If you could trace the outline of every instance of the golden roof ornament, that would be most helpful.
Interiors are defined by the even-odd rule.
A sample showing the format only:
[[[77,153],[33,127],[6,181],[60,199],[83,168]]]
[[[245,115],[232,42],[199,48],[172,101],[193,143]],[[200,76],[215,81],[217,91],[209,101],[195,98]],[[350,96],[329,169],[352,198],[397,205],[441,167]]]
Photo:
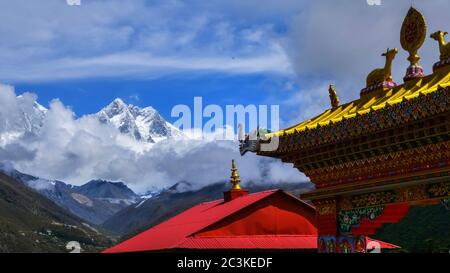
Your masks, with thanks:
[[[393,88],[393,87],[397,86],[397,83],[393,82],[392,73],[392,62],[399,50],[396,48],[391,49],[387,48],[386,52],[381,55],[386,58],[385,62],[385,66],[382,68],[375,69],[367,76],[366,83],[366,88],[362,89],[360,94],[362,96],[375,91],[380,90],[384,90],[386,91]]]
[[[437,69],[444,66],[450,65],[450,43],[445,42],[445,36],[449,33],[441,31],[438,31],[431,34],[430,37],[431,38],[437,41],[438,41],[440,54],[440,61],[434,64],[433,67],[433,72]]]
[[[331,106],[333,110],[339,107],[339,99],[337,95],[337,93],[335,89],[333,84],[330,84],[329,87],[329,94],[331,105]]]
[[[412,7],[411,7],[408,12],[403,22],[400,35],[401,47],[409,53],[408,61],[411,63],[407,70],[404,80],[405,82],[416,78],[420,78],[424,76],[423,68],[419,64],[420,58],[418,54],[418,50],[420,49],[424,42],[426,36],[427,28],[426,22],[424,17],[419,11]]]
[[[232,160],[231,177],[230,182],[232,185],[232,190],[241,190],[240,181],[240,179],[237,168],[236,167],[234,159]]]
[[[386,58],[385,65],[383,68],[374,69],[367,77],[366,82],[367,86],[370,86],[385,82],[392,82],[392,62],[396,55],[398,51],[397,48],[391,49],[388,48],[385,53],[381,54]]]
[[[445,41],[445,35],[447,35],[449,33],[447,32],[438,31],[431,34],[430,37],[431,38],[437,41],[438,41],[439,45],[440,55],[440,59],[441,61],[450,58],[450,44],[446,42]]]

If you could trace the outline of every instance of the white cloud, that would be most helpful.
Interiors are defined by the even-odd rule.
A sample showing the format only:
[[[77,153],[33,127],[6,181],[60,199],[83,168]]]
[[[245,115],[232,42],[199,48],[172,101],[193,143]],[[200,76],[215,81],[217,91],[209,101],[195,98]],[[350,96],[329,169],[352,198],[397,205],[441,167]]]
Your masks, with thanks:
[[[44,179],[36,179],[38,180],[33,180],[27,181],[27,185],[32,188],[38,191],[54,191],[55,187],[55,182],[46,180]]]
[[[270,55],[260,56],[255,56],[247,58],[218,57],[208,58],[199,57],[195,58],[185,57],[159,57],[150,55],[143,53],[125,53],[89,58],[69,58],[57,60],[47,63],[48,67],[43,70],[41,64],[31,65],[25,68],[22,72],[18,74],[6,67],[0,68],[0,72],[6,79],[25,82],[29,81],[52,80],[58,80],[97,77],[109,77],[114,76],[119,77],[134,76],[149,77],[149,75],[158,76],[189,71],[201,73],[220,72],[234,74],[263,73],[290,74],[292,71],[287,58],[279,51]]]
[[[106,1],[88,0],[76,8],[66,5],[62,0],[52,0],[36,2],[19,0],[15,1],[3,1],[0,16],[3,22],[0,26],[0,37],[4,37],[0,46],[0,80],[10,82],[33,81],[49,81],[61,79],[126,76],[151,77],[184,71],[235,73],[288,73],[293,72],[283,50],[278,44],[271,21],[273,17],[285,10],[272,11],[266,15],[249,17],[246,10],[252,7],[245,5],[241,7],[233,1],[226,4],[220,1],[153,1],[149,3],[143,0],[129,1],[112,0]],[[276,1],[265,1],[273,6]]]
[[[407,60],[407,54],[400,46],[400,31],[402,22],[411,4],[410,0],[385,1],[379,6],[370,6],[364,1],[313,1],[307,2],[301,12],[291,17],[287,35],[281,38],[284,42],[282,43],[297,74],[309,80],[315,77],[335,84],[343,102],[358,98],[360,90],[365,86],[366,77],[371,70],[384,65],[384,58],[380,55],[388,48],[396,47],[400,50],[393,63],[394,80],[403,84],[403,77],[409,64]],[[433,1],[417,2],[413,5],[425,15],[428,27],[428,33],[423,47],[419,52],[421,63],[427,73],[431,73],[433,63],[439,60],[437,42],[429,38],[429,34],[439,29],[444,30],[450,30],[449,14],[445,11],[450,8],[450,1],[432,0]]]
[[[304,88],[300,91],[294,91],[292,95],[288,99],[282,103],[286,108],[291,110],[281,122],[287,126],[291,126],[300,122],[306,120],[310,119],[321,113],[326,109],[330,108],[329,91],[328,93],[329,85],[329,81],[324,80],[322,81],[315,81],[306,88]]]
[[[337,88],[344,91],[344,99],[354,99],[364,84],[365,76],[370,70],[383,64],[380,54],[387,47],[399,46],[399,33],[401,22],[411,3],[407,0],[385,1],[379,6],[372,6],[363,1],[300,1],[296,0],[202,1],[198,0],[188,1],[173,0],[148,2],[143,0],[129,1],[112,0],[106,1],[91,0],[76,8],[65,5],[62,0],[51,0],[30,3],[26,0],[2,1],[0,35],[3,39],[0,46],[1,80],[10,82],[21,81],[43,81],[74,78],[125,76],[152,77],[184,71],[235,73],[273,73],[290,74],[294,69],[302,78],[306,75],[326,75],[336,81]],[[450,2],[443,0],[414,3],[427,17],[430,32],[438,29],[449,30],[450,25],[446,11],[450,6]],[[421,53],[423,66],[430,73],[432,63],[438,59],[437,45],[428,38]],[[407,65],[406,55],[402,50],[394,63],[395,80],[401,81]]]
[[[11,143],[0,146],[0,161],[12,162],[19,170],[39,177],[56,180],[60,180],[79,185],[93,179],[102,179],[126,182],[132,189],[143,192],[150,189],[169,186],[181,181],[191,182],[196,188],[212,183],[229,179],[231,159],[236,159],[244,185],[246,181],[255,183],[298,182],[306,181],[305,177],[290,165],[252,155],[241,157],[238,151],[238,143],[231,141],[219,141],[214,139],[168,140],[152,145],[134,141],[110,125],[102,124],[92,116],[75,117],[74,113],[58,100],[53,100],[48,109],[41,132],[34,136],[24,136],[15,140]],[[0,99],[0,109],[4,109],[6,103],[17,105],[15,94],[11,87],[0,87],[0,95],[8,94],[9,100]],[[11,107],[9,111],[1,113],[2,120],[9,120],[23,110],[19,107]],[[8,131],[2,130],[1,135]]]

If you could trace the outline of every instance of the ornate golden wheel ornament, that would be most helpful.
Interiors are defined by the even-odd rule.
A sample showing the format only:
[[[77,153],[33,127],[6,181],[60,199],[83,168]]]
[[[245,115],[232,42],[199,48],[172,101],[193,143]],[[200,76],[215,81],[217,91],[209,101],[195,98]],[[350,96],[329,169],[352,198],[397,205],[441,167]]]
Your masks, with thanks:
[[[418,54],[418,50],[420,49],[423,44],[426,37],[427,27],[425,19],[423,15],[418,11],[411,6],[403,22],[400,35],[401,47],[409,53],[408,61],[410,61],[410,65],[407,70],[404,80],[406,81],[417,78],[420,78],[424,76],[423,68],[419,64],[420,58]]]

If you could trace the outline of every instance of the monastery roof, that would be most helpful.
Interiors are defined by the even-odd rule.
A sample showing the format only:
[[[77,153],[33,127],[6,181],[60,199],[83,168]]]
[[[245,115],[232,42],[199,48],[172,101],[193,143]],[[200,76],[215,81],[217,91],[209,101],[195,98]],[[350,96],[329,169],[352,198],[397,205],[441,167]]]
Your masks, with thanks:
[[[435,92],[440,89],[450,86],[450,66],[446,66],[438,70],[434,73],[425,77],[416,80],[412,80],[391,89],[387,91],[381,90],[362,96],[358,99],[340,106],[334,109],[328,109],[314,118],[301,122],[293,126],[268,135],[266,136],[281,135],[287,135],[319,127],[338,123],[346,119],[352,119],[389,106],[393,106],[403,102],[415,99],[422,95],[426,95]]]
[[[106,250],[106,253],[137,251],[145,251],[176,248],[188,237],[197,232],[242,209],[247,207],[277,192],[277,190],[270,190],[246,195],[225,203],[223,199],[202,203],[195,206],[156,226],[145,231],[126,241]]]

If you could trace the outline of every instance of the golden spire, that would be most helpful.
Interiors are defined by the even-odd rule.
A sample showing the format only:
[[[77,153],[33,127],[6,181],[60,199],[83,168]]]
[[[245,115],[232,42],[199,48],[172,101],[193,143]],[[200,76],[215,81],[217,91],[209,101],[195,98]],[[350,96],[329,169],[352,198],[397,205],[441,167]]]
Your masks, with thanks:
[[[329,87],[329,92],[330,100],[332,108],[332,109],[336,109],[339,105],[339,99],[337,95],[336,91],[333,84],[330,84]]]
[[[419,48],[422,46],[426,36],[427,27],[425,19],[423,15],[419,11],[412,7],[411,7],[408,12],[403,22],[401,30],[401,44],[404,49],[410,53],[408,59],[411,65],[417,65],[420,58],[417,53]]]
[[[240,181],[240,179],[237,168],[236,167],[234,159],[232,161],[231,175],[230,179],[231,178],[230,182],[232,185],[232,190],[241,190]]]

